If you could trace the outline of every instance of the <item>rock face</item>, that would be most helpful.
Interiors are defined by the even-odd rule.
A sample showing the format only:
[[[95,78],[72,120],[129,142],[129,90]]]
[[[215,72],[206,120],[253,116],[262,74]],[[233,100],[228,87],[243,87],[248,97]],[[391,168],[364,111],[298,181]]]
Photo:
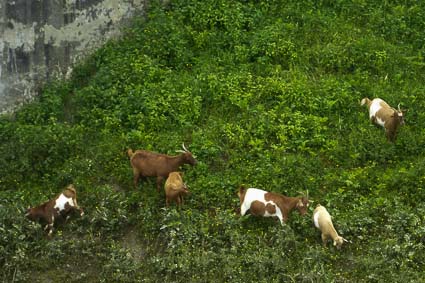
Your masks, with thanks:
[[[108,39],[118,35],[122,24],[133,15],[141,12],[144,8],[147,0],[8,0],[0,0],[0,113],[10,112],[20,105],[32,99],[36,94],[36,90],[39,85],[49,79],[68,75],[74,63],[102,44]]]

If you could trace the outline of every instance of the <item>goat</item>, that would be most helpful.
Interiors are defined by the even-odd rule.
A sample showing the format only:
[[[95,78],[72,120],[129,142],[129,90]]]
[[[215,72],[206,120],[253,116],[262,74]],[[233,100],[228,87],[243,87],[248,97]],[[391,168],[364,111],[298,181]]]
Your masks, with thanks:
[[[340,249],[343,243],[349,241],[340,236],[339,236],[333,225],[331,217],[325,207],[318,204],[313,213],[313,220],[314,224],[317,228],[321,230],[321,236],[324,247],[330,237],[333,241],[333,245]]]
[[[49,237],[52,233],[54,224],[60,219],[67,221],[69,219],[71,212],[78,211],[82,217],[84,214],[83,210],[78,206],[77,201],[76,191],[74,186],[70,184],[58,195],[54,198],[42,204],[32,208],[28,208],[25,215],[29,220],[37,222],[41,224],[42,226],[45,225],[44,230],[48,232]]]
[[[184,200],[183,199],[183,195],[186,195],[191,193],[188,189],[187,185],[184,183],[182,178],[183,174],[182,172],[171,172],[168,177],[165,183],[164,189],[165,189],[166,202],[166,206],[168,207],[171,201],[175,201],[177,206],[179,206],[183,205]]]
[[[181,154],[176,156],[171,156],[164,154],[157,153],[145,150],[137,150],[133,153],[132,149],[128,149],[127,153],[130,158],[130,163],[132,167],[133,171],[133,184],[136,189],[140,176],[145,177],[157,177],[157,191],[160,192],[160,187],[164,179],[167,178],[170,172],[178,171],[180,166],[184,164],[196,165],[197,161],[190,151],[189,152],[183,144],[183,150]]]
[[[365,97],[361,101],[361,106],[367,105],[369,111],[369,115],[371,122],[376,125],[384,127],[386,135],[388,141],[395,142],[397,131],[400,125],[404,124],[403,112],[400,108],[400,104],[398,105],[398,109],[393,108],[388,105],[383,99],[377,98],[371,100]]]
[[[242,217],[249,210],[252,215],[268,217],[273,216],[278,217],[282,225],[287,222],[290,212],[296,208],[301,215],[305,215],[309,205],[308,197],[288,197],[277,193],[269,192],[255,188],[251,188],[245,189],[242,185],[239,189],[238,195],[240,200],[241,208],[240,213]]]

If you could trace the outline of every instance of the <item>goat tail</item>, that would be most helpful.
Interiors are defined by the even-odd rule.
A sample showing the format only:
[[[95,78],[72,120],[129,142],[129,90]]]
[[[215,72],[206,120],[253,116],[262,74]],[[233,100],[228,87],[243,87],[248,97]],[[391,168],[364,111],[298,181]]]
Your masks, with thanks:
[[[131,158],[132,157],[134,153],[132,149],[128,149],[127,152],[128,157]]]
[[[240,198],[244,198],[246,191],[246,189],[244,185],[241,185],[239,188],[237,193]]]
[[[239,190],[239,192],[244,192],[246,189],[244,185],[240,185]]]
[[[366,97],[362,99],[360,105],[361,103],[361,106],[365,105],[365,104],[369,107],[371,103],[371,100],[368,98]]]

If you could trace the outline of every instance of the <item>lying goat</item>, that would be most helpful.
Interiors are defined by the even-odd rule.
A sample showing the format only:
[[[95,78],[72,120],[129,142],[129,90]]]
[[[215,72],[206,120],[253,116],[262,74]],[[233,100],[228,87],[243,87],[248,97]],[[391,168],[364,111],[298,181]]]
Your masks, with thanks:
[[[398,110],[389,106],[386,102],[379,98],[371,100],[367,98],[363,98],[361,101],[361,105],[367,105],[369,112],[369,116],[372,123],[378,126],[384,127],[386,135],[388,141],[393,142],[395,141],[397,132],[399,126],[404,124],[403,112],[400,108],[400,105],[398,105]]]
[[[137,150],[134,152],[130,149],[128,149],[128,154],[133,171],[134,176],[133,179],[134,186],[136,189],[140,176],[145,177],[157,177],[157,191],[160,192],[160,187],[164,179],[167,178],[170,172],[178,171],[180,167],[184,164],[189,164],[193,166],[198,162],[189,150],[188,152],[183,143],[183,150],[181,154],[177,156],[170,156],[165,154],[161,154],[145,150]]]
[[[53,227],[57,220],[68,220],[72,212],[78,211],[81,217],[84,213],[83,210],[78,206],[77,202],[76,191],[73,185],[71,184],[63,190],[64,191],[53,199],[46,202],[38,206],[32,208],[28,208],[25,216],[29,219],[33,221],[39,222],[41,225],[45,225],[44,230],[47,231],[49,236],[53,233]]]
[[[188,189],[187,185],[183,182],[182,177],[183,173],[181,172],[171,172],[168,177],[165,184],[164,189],[165,187],[166,204],[167,208],[169,206],[170,202],[175,201],[177,206],[179,206],[183,205],[184,199],[183,201],[183,196],[191,193]]]
[[[324,247],[329,238],[333,240],[333,245],[340,249],[343,243],[349,241],[342,237],[338,235],[338,234],[333,225],[330,215],[324,206],[318,205],[315,209],[313,213],[313,217],[314,225],[322,232],[321,236]]]
[[[255,188],[251,188],[245,189],[242,185],[239,189],[238,195],[240,199],[241,208],[240,212],[242,216],[249,210],[252,215],[268,217],[273,216],[278,217],[282,225],[287,222],[290,213],[293,209],[297,209],[301,215],[305,215],[309,205],[308,197],[287,197],[277,193],[269,192]]]

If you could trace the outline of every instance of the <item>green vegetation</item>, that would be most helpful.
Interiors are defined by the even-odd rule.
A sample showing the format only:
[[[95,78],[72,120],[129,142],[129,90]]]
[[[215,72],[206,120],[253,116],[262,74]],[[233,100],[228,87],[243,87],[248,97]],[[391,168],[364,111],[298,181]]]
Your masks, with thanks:
[[[145,18],[136,18],[120,40],[108,43],[75,68],[71,80],[53,82],[46,86],[38,99],[14,114],[0,118],[0,281],[5,282],[130,282],[425,282],[425,157],[422,153],[425,142],[424,57],[425,1],[315,1],[311,0],[269,1],[175,0],[164,6],[153,2]],[[310,210],[308,218],[293,212],[285,228],[271,218],[237,217],[239,202],[236,192],[240,183],[293,196],[307,189],[314,201],[327,207],[339,232],[352,242],[339,251],[330,246],[322,248],[319,231],[313,227]],[[181,211],[165,207],[164,193],[158,194],[153,180],[144,181],[136,191],[132,186],[132,173],[126,153],[127,148],[144,149],[173,154],[184,142],[199,160],[197,167],[184,167],[185,179],[192,191]],[[71,181],[77,187],[79,202],[86,214],[60,227],[49,241],[39,227],[24,218],[24,208],[39,204],[52,197]],[[408,111],[395,145],[386,142],[383,130],[370,124],[366,108],[360,107],[359,102],[365,96],[382,98],[395,107],[400,101]]]

